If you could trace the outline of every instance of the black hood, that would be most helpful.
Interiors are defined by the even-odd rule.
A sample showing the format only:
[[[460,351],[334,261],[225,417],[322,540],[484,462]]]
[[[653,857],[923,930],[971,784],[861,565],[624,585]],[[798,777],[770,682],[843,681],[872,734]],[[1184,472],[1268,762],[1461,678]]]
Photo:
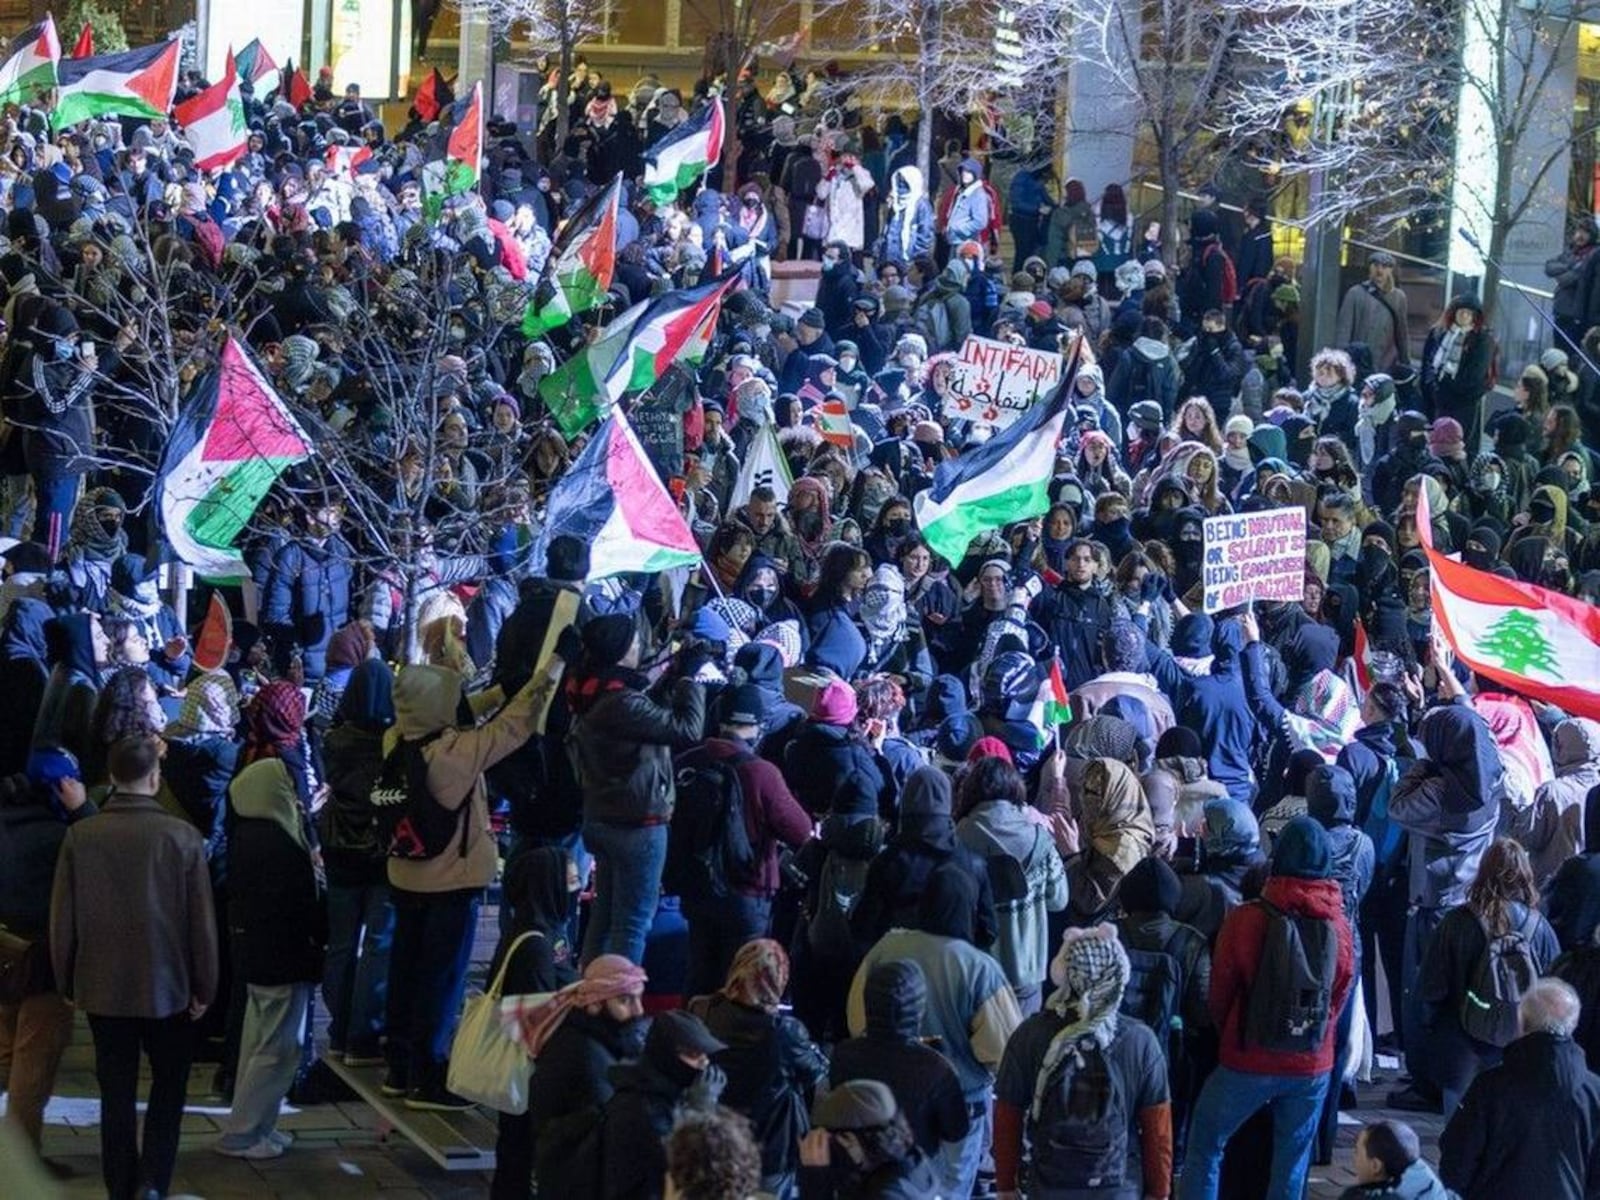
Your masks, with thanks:
[[[1356,808],[1356,794],[1355,781],[1348,770],[1334,765],[1321,765],[1312,769],[1306,780],[1305,793],[1308,813],[1326,828],[1353,824]]]
[[[1442,800],[1443,809],[1457,813],[1473,812],[1485,804],[1497,804],[1503,788],[1499,753],[1492,734],[1482,717],[1472,709],[1462,704],[1440,705],[1429,712],[1421,724],[1420,737],[1426,754],[1447,781]]]
[[[977,899],[977,884],[969,874],[954,863],[946,863],[932,870],[918,904],[916,928],[925,933],[971,941],[974,935],[974,918]]]
[[[92,615],[85,613],[68,613],[51,619],[44,627],[50,665],[65,667],[69,674],[81,676],[93,684],[98,682],[91,628]]]
[[[50,658],[46,628],[52,617],[52,609],[41,600],[24,597],[14,601],[7,613],[4,631],[0,635],[0,658],[12,661],[32,661],[44,666]]]
[[[1281,644],[1280,655],[1288,675],[1288,690],[1291,695],[1321,670],[1331,670],[1337,660],[1340,640],[1336,631],[1324,625],[1307,622],[1297,626]]]
[[[568,853],[557,847],[539,846],[518,853],[506,865],[503,882],[503,894],[512,905],[519,927],[555,931],[565,926],[573,905],[573,896],[567,886]]]
[[[734,657],[735,666],[744,670],[749,682],[759,688],[770,697],[782,697],[783,685],[783,666],[781,654],[776,646],[765,642],[752,642],[741,647]]]
[[[1591,854],[1600,853],[1600,786],[1591,789],[1586,799],[1583,822],[1585,838],[1585,852]]]
[[[910,1041],[919,1037],[923,1017],[927,1007],[927,981],[920,967],[911,960],[891,960],[875,965],[866,978],[863,993],[867,1036],[883,1040]]]

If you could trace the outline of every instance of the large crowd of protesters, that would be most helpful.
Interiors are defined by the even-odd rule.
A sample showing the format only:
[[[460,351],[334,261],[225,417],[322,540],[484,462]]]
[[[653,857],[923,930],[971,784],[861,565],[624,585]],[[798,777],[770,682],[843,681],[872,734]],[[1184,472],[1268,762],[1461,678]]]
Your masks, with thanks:
[[[1352,1197],[1591,1197],[1600,1182],[1600,802],[1600,723],[1521,697],[1457,664],[1434,623],[1417,503],[1425,493],[1433,547],[1476,568],[1593,602],[1600,593],[1600,384],[1577,351],[1599,260],[1588,223],[1557,263],[1568,342],[1528,364],[1502,362],[1476,297],[1452,297],[1418,352],[1393,257],[1374,252],[1301,380],[1297,264],[1276,254],[1267,203],[1246,197],[1236,238],[1210,205],[1193,209],[1174,262],[1123,192],[1020,166],[1001,196],[980,140],[942,124],[926,178],[909,122],[861,113],[828,70],[622,92],[581,62],[571,80],[570,136],[490,121],[479,187],[429,214],[422,184],[458,108],[389,136],[357,92],[323,77],[299,112],[274,93],[249,97],[245,155],[208,176],[170,123],[105,121],[57,131],[26,107],[0,125],[4,579],[0,586],[0,918],[10,939],[0,1045],[8,1118],[33,1145],[78,1009],[93,1030],[106,1189],[115,1200],[168,1193],[193,1061],[230,1107],[216,1151],[252,1160],[294,1153],[276,1118],[286,1096],[315,1103],[313,1056],[383,1070],[382,1092],[417,1110],[460,1109],[449,1062],[485,896],[497,896],[507,1029],[534,1063],[526,1112],[501,1114],[494,1198],[567,1197],[1298,1198],[1378,1060],[1405,1063],[1387,1106],[1446,1116],[1436,1165],[1401,1121],[1369,1119],[1356,1140]],[[241,334],[328,461],[334,439],[383,446],[396,505],[453,534],[430,550],[423,593],[403,596],[339,490],[290,473],[249,528],[226,654],[198,646],[209,585],[177,613],[158,584],[167,549],[149,499],[156,423],[128,401],[153,353],[129,315],[154,303],[198,375],[227,327]],[[673,492],[705,555],[690,575],[591,578],[590,545],[561,535],[532,563],[544,499],[583,445],[552,424],[537,385],[628,304],[701,281],[730,256],[745,265],[689,390]],[[914,501],[941,467],[995,433],[947,414],[955,354],[969,333],[1076,357],[1048,510],[985,534],[948,562],[918,532]],[[1207,615],[1200,600],[1204,518],[1294,506],[1309,523],[1303,597]],[[564,217],[620,172],[627,184],[606,303],[531,343],[517,322]],[[645,149],[710,102],[729,104],[741,153],[666,207],[638,189]],[[793,478],[732,503],[744,456],[771,425]],[[818,259],[815,303],[773,306],[773,262]],[[401,846],[391,809],[415,813],[421,796],[445,821],[446,848]],[[850,444],[823,436],[813,412],[834,399],[850,413]],[[1070,697],[1070,723],[1045,721],[1052,661]],[[419,368],[406,349],[438,318],[443,351]],[[720,852],[683,861],[691,809]],[[141,1141],[133,1113],[142,1052],[152,1079]],[[396,444],[421,411],[436,437]]]

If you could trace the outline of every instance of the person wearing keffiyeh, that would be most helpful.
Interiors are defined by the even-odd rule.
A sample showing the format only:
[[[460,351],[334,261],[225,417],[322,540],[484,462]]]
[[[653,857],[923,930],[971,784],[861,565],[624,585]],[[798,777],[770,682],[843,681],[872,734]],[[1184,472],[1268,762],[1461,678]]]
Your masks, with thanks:
[[[1024,1129],[1033,1130],[1029,1188],[1030,1195],[1075,1195],[1088,1186],[1110,1200],[1168,1197],[1171,1190],[1172,1156],[1171,1112],[1164,1053],[1155,1033],[1140,1022],[1119,1019],[1119,1007],[1130,976],[1130,963],[1113,926],[1104,923],[1089,929],[1067,929],[1049,972],[1056,989],[1040,1012],[1027,1019],[1008,1042],[996,1081],[994,1154],[998,1194],[1004,1200],[1018,1196]],[[1072,1089],[1074,1074],[1088,1068],[1093,1058],[1101,1059],[1123,1101],[1129,1124],[1127,1133],[1128,1159],[1120,1178],[1080,1179],[1075,1171],[1092,1163],[1094,1147],[1063,1145],[1040,1126],[1059,1114]]]

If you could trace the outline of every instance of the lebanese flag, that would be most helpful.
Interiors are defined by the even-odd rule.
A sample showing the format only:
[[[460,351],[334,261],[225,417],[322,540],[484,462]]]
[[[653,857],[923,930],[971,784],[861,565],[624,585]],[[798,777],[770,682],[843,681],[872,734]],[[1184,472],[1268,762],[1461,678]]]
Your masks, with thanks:
[[[167,117],[175,93],[181,42],[177,38],[128,51],[85,58],[63,59],[58,65],[57,103],[51,115],[52,127],[59,130],[93,118],[114,115],[153,119]]]
[[[201,172],[222,168],[237,160],[245,152],[249,132],[244,110],[235,58],[230,49],[222,79],[174,109],[174,116],[195,154],[195,165]]]
[[[579,458],[573,463],[547,496],[545,523],[533,556],[536,571],[542,569],[550,539],[563,534],[581,539],[590,546],[590,580],[631,572],[652,573],[701,562],[701,551],[679,509],[655,471],[624,414],[618,409],[599,427]]]
[[[90,22],[84,21],[79,36],[70,57],[76,59],[92,57],[95,53],[94,46],[93,30]]]
[[[1416,518],[1420,539],[1429,561],[1433,619],[1452,650],[1472,670],[1528,698],[1552,704],[1574,716],[1600,719],[1600,609],[1558,592],[1473,568],[1434,550],[1426,491],[1419,491]]]
[[[233,543],[281,472],[312,455],[312,442],[239,342],[231,337],[224,344],[218,367],[199,379],[174,428],[163,454],[156,481],[157,512],[165,537],[179,559],[206,577],[235,578],[249,574]]]
[[[848,450],[854,450],[854,440],[849,413],[843,400],[829,400],[817,405],[812,411],[815,427],[823,440]]]
[[[522,326],[523,336],[532,339],[566,324],[574,315],[591,310],[601,302],[613,280],[616,258],[616,237],[622,178],[620,172],[609,187],[591,195],[574,215],[566,221],[550,253],[544,273],[526,310]]]

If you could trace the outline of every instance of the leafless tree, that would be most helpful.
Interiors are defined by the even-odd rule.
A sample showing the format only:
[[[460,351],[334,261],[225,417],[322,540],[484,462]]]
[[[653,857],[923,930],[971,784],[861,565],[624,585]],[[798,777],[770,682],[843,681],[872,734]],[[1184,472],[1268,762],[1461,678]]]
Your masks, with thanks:
[[[571,98],[571,79],[577,48],[580,44],[601,39],[606,32],[605,7],[587,0],[449,0],[464,15],[478,15],[484,17],[494,32],[511,38],[519,35],[541,50],[554,49],[556,78],[553,98],[556,146],[564,146],[569,133]]]

